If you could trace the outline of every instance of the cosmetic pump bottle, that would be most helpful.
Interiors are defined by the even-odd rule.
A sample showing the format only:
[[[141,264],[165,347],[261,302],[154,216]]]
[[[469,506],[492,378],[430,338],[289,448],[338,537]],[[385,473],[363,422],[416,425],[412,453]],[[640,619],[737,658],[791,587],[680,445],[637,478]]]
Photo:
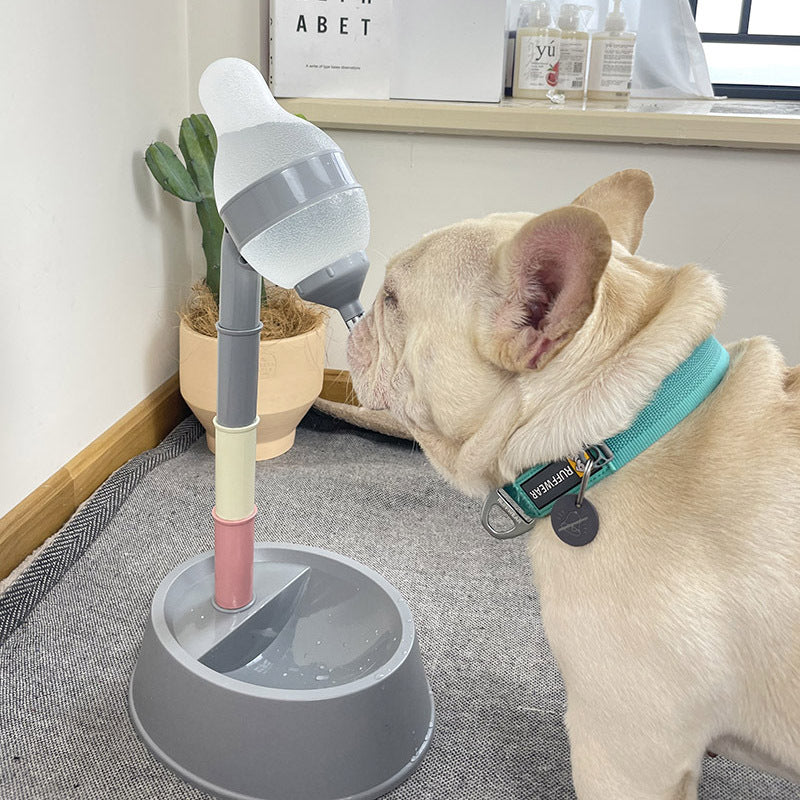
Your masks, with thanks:
[[[626,30],[626,19],[620,8],[621,0],[613,0],[613,10],[608,12],[604,31],[596,33],[592,36],[587,92],[587,100],[627,100],[630,94],[636,34]]]
[[[581,30],[581,8],[575,3],[564,3],[561,7],[558,25],[561,32],[558,84],[558,91],[562,93],[566,99],[583,99],[586,86],[586,76],[588,63],[590,38],[588,32]]]
[[[548,0],[533,0],[529,2],[523,2],[520,8],[519,24],[517,32],[513,89],[512,96],[524,98],[546,98],[549,91],[557,86],[559,69],[560,33],[552,24],[552,19]]]

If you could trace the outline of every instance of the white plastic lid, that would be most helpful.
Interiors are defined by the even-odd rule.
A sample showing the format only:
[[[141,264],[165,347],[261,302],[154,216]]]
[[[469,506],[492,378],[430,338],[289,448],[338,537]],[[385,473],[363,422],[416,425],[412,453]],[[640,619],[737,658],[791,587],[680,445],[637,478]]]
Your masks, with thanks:
[[[613,0],[614,4],[613,10],[608,12],[606,19],[605,28],[606,31],[622,32],[626,30],[626,20],[624,14],[620,8],[621,0]]]
[[[203,107],[210,118],[218,135],[237,131],[264,123],[278,121],[281,117],[290,116],[274,99],[260,71],[249,62],[236,58],[223,58],[213,62],[204,70],[199,83],[199,96]]]
[[[558,26],[561,30],[574,31],[578,30],[580,22],[580,9],[577,4],[569,3],[565,3],[561,6]]]

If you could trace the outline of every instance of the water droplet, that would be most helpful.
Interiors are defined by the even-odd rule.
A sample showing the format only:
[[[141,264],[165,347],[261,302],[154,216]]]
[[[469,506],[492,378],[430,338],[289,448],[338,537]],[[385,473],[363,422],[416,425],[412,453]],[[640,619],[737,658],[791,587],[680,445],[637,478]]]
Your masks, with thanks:
[[[328,680],[330,676],[328,675],[317,675],[316,678],[317,681],[323,681]]]
[[[321,644],[321,640],[317,640],[316,644],[319,645]]]
[[[287,677],[288,676],[288,672],[283,672],[283,677]]]

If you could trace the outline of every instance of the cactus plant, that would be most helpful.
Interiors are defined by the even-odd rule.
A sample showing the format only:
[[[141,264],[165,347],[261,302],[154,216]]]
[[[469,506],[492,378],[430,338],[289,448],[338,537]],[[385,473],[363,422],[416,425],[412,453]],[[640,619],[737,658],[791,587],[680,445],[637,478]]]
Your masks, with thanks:
[[[209,119],[205,114],[193,115],[182,120],[179,137],[179,148],[184,158],[185,166],[171,148],[163,142],[158,141],[150,145],[145,152],[145,160],[152,174],[164,190],[186,201],[194,203],[203,232],[202,245],[207,265],[206,284],[218,302],[219,290],[221,245],[224,227],[215,203],[213,187],[213,169],[217,146],[217,136]]]

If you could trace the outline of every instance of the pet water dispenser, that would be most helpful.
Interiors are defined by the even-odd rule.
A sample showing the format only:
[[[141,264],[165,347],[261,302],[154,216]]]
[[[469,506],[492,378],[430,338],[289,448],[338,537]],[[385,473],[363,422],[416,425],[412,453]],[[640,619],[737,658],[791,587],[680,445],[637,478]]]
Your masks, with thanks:
[[[300,545],[254,543],[256,415],[261,275],[284,287],[295,287],[302,297],[338,309],[350,329],[363,313],[358,297],[369,264],[364,251],[369,237],[369,218],[365,195],[336,144],[315,126],[284,111],[271,95],[260,72],[248,62],[231,58],[213,62],[200,78],[200,99],[219,136],[214,178],[216,200],[226,229],[222,250],[215,466],[214,549],[177,566],[157,588],[129,688],[129,712],[139,736],[157,757],[186,780],[219,797],[252,800],[371,800],[396,787],[418,766],[432,739],[434,704],[421,661],[412,614],[397,590],[375,571],[340,555]]]

